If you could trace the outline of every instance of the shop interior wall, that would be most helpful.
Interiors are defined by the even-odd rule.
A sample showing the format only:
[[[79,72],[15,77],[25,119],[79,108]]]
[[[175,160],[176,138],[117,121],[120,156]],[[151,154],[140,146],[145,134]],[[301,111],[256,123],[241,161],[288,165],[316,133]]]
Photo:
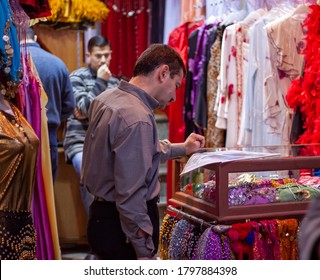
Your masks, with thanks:
[[[80,31],[67,29],[56,30],[48,27],[35,25],[34,28],[38,38],[38,42],[41,46],[43,48],[62,59],[65,63],[70,73],[71,72],[76,69],[85,65],[84,44],[84,31]]]

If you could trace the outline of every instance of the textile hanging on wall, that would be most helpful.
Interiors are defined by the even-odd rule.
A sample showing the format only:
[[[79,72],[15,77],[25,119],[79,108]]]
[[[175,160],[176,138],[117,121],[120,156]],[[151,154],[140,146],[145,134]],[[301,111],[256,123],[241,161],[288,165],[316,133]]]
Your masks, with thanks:
[[[53,185],[51,177],[47,177],[47,173],[51,175],[50,165],[48,165],[49,146],[46,137],[48,135],[47,128],[46,114],[44,109],[46,101],[44,97],[36,89],[39,82],[35,80],[29,71],[33,67],[26,59],[23,48],[20,49],[19,39],[23,37],[30,22],[30,18],[23,9],[17,0],[1,0],[0,19],[0,26],[4,26],[0,30],[4,32],[1,36],[0,51],[0,65],[3,66],[3,71],[7,75],[1,75],[1,83],[0,88],[2,93],[13,102],[18,105],[19,109],[24,117],[31,125],[41,144],[36,161],[36,165],[34,189],[32,196],[31,212],[37,236],[36,255],[36,259],[60,259],[60,251],[59,244],[53,199]],[[30,90],[35,88],[35,91]]]
[[[165,22],[164,18],[166,2],[165,0],[151,0],[152,4],[151,13],[151,26],[150,43],[161,43],[163,42],[164,28],[164,22]]]
[[[31,1],[27,0],[19,0],[19,2],[21,6],[25,12],[30,18],[31,19],[41,18],[44,17],[51,16],[51,14],[49,0],[35,0]]]
[[[132,75],[133,68],[137,58],[146,49],[149,44],[149,27],[150,9],[148,0],[136,0],[132,1],[124,0],[107,1],[107,6],[110,11],[107,20],[101,23],[101,34],[105,36],[109,39],[112,49],[116,50],[112,55],[112,59],[110,65],[110,70],[116,76],[120,78],[129,79]]]

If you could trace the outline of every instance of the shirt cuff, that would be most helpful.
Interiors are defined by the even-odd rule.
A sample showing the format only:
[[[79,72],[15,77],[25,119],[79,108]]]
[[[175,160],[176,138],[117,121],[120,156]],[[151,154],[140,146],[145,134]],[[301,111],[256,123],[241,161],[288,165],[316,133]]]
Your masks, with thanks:
[[[171,144],[171,158],[175,158],[185,156],[186,154],[185,148],[183,143],[174,143],[176,144]]]
[[[151,236],[147,236],[149,237],[145,237],[137,238],[133,240],[131,240],[131,242],[135,250],[137,258],[141,258],[146,257],[151,258],[158,252],[155,252],[155,248]]]

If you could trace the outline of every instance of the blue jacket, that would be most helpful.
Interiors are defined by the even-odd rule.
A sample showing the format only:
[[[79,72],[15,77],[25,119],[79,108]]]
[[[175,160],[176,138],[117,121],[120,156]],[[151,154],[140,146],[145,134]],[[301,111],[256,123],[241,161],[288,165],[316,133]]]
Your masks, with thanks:
[[[69,76],[69,72],[63,61],[59,58],[41,48],[39,44],[35,42],[33,43],[28,42],[26,45],[30,52],[33,61],[37,70],[44,89],[48,97],[48,102],[46,106],[47,112],[49,136],[50,140],[50,145],[57,146],[57,131],[62,121],[66,121],[68,117],[72,114],[75,106],[75,101],[72,87]]]

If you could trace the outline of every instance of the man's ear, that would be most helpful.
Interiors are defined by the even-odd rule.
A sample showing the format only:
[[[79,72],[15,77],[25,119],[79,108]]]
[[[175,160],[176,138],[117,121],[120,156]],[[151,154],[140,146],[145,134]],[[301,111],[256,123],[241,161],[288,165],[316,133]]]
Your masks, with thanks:
[[[169,66],[167,65],[162,65],[159,69],[160,73],[159,71],[160,75],[160,79],[164,79],[168,76],[166,75],[170,75],[169,70]]]

